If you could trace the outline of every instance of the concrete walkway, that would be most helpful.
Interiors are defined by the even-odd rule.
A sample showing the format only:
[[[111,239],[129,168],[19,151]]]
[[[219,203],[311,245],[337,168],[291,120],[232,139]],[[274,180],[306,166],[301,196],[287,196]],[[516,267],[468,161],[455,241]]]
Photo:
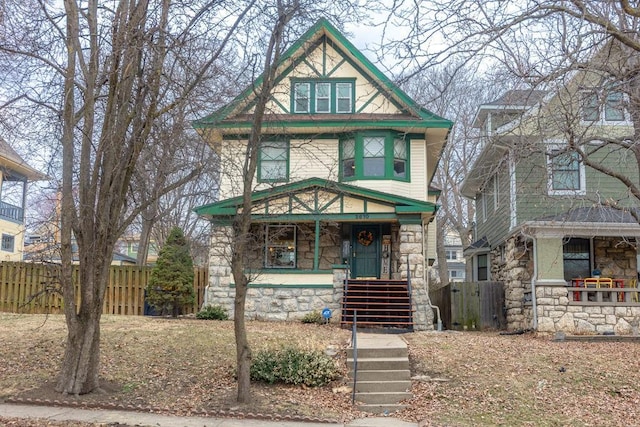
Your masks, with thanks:
[[[417,424],[403,421],[390,417],[366,418],[355,420],[346,424],[340,423],[319,423],[295,421],[275,421],[243,419],[175,416],[128,411],[108,410],[92,410],[62,407],[26,405],[0,403],[0,417],[17,418],[42,419],[50,421],[75,421],[100,424],[118,423],[130,426],[149,427],[325,427],[329,426],[354,427],[416,427]]]

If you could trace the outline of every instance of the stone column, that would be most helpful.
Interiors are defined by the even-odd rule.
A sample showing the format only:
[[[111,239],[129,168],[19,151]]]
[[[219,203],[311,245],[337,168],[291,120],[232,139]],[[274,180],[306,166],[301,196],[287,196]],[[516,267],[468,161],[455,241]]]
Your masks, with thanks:
[[[433,312],[428,303],[428,293],[425,280],[424,263],[423,233],[421,224],[403,224],[400,226],[399,265],[399,271],[401,280],[406,280],[410,271],[412,295],[412,300],[414,312],[414,326],[416,330],[433,330]]]
[[[219,226],[213,225],[212,230],[209,258],[209,282],[205,292],[205,296],[203,306],[214,305],[220,305],[227,309],[230,315],[233,316],[235,290],[230,287],[231,281],[231,269],[230,265],[231,255],[231,242],[233,231],[231,226]]]

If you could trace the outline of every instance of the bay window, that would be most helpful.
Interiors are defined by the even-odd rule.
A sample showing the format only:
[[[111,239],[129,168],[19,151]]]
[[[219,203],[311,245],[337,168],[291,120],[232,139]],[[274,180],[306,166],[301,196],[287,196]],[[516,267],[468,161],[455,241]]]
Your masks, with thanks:
[[[409,156],[409,139],[402,135],[389,131],[384,132],[362,132],[341,140],[340,145],[340,176],[342,180],[371,179],[390,179],[404,181],[409,181],[409,172],[408,168]]]

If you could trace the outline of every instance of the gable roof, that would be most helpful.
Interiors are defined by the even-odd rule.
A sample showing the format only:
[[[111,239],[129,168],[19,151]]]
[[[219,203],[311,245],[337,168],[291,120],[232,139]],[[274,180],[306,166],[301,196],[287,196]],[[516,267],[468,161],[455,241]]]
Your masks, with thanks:
[[[300,193],[315,189],[319,189],[339,195],[344,195],[395,206],[395,213],[402,214],[434,213],[437,209],[437,205],[433,203],[390,194],[320,178],[310,178],[305,180],[299,181],[252,193],[251,198],[252,205],[254,205],[294,194]],[[215,217],[227,217],[236,215],[238,209],[242,204],[242,196],[239,196],[195,208],[196,214],[211,219]],[[321,213],[326,217],[326,213]]]
[[[32,181],[49,179],[48,177],[30,166],[24,160],[4,139],[0,137],[0,167],[6,169],[5,174],[7,174],[4,179],[11,179],[12,173],[13,173]]]
[[[282,132],[291,127],[295,132],[306,127],[339,129],[365,127],[371,128],[382,127],[410,128],[414,130],[430,128],[450,129],[453,123],[437,115],[420,106],[388,78],[374,65],[326,19],[322,18],[315,23],[303,36],[285,51],[279,60],[277,81],[281,81],[299,64],[305,59],[306,55],[324,42],[328,43],[364,76],[400,110],[402,114],[318,114],[313,116],[305,114],[266,114],[263,126],[265,133],[272,129]],[[262,84],[263,75],[250,85],[231,102],[214,113],[193,122],[195,129],[207,128],[226,129],[230,134],[246,132],[250,129],[252,115],[246,111],[256,99],[254,89]]]

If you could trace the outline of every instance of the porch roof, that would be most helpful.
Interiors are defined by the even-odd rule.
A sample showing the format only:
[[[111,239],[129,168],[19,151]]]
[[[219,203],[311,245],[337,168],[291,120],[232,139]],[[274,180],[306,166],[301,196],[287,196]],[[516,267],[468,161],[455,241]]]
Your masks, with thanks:
[[[419,219],[422,214],[432,214],[436,212],[438,206],[434,203],[414,199],[319,178],[312,178],[251,193],[251,200],[254,211],[253,217],[257,219],[311,219],[323,216],[334,219],[350,219],[344,215],[362,214],[367,216],[351,218],[360,220],[389,219],[398,219],[398,215],[409,216]],[[220,218],[228,218],[236,215],[242,206],[242,197],[238,196],[195,208],[196,214],[209,219]],[[347,211],[344,207],[344,201],[346,197],[363,201],[364,209]],[[385,206],[389,208],[384,212],[367,211],[366,202],[375,203],[379,206]],[[269,202],[278,201],[279,210],[273,209],[269,210]],[[304,200],[298,196],[305,193],[313,197],[309,200]],[[255,212],[256,207],[265,208],[259,214]],[[288,199],[283,211],[282,200]],[[292,208],[295,203],[297,212]],[[324,197],[320,197],[320,191]]]

